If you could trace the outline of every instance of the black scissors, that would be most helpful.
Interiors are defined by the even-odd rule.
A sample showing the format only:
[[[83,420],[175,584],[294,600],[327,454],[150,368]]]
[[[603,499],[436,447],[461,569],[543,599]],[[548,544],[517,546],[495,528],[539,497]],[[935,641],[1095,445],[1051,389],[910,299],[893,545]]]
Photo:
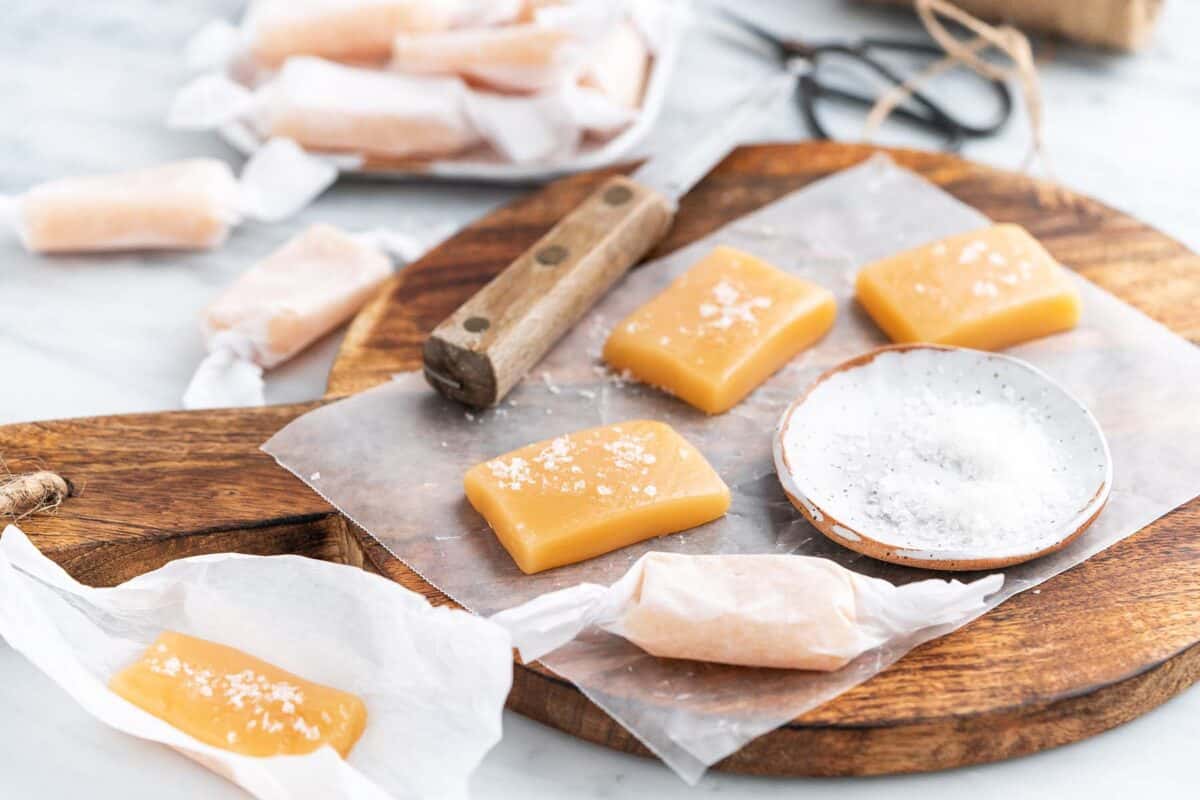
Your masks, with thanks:
[[[807,62],[809,69],[798,76],[797,99],[811,134],[818,139],[832,138],[817,112],[818,101],[825,99],[868,109],[874,106],[879,97],[860,94],[823,81],[817,76],[822,59],[829,56],[841,56],[866,67],[887,84],[900,87],[907,80],[878,58],[876,54],[903,54],[928,58],[930,62],[940,59],[946,54],[937,44],[904,40],[870,37],[853,40],[810,43],[777,35],[724,8],[719,12],[731,23],[765,43],[781,63]],[[891,116],[912,126],[941,135],[946,150],[956,153],[968,139],[988,137],[998,132],[1008,122],[1013,110],[1012,94],[1005,82],[969,72],[976,79],[984,83],[997,99],[997,111],[992,121],[982,125],[963,120],[919,89],[910,92],[911,107],[899,106],[892,111]]]

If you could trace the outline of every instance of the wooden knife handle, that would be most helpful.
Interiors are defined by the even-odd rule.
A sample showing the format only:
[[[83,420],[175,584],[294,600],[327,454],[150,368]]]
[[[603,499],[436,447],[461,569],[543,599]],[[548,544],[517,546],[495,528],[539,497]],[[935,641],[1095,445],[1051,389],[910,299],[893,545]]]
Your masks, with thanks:
[[[495,405],[632,265],[638,262],[666,233],[673,219],[675,205],[664,196],[628,178],[617,175],[606,182],[557,225],[437,327],[424,343],[423,356],[425,377],[438,392],[473,407],[483,408]]]

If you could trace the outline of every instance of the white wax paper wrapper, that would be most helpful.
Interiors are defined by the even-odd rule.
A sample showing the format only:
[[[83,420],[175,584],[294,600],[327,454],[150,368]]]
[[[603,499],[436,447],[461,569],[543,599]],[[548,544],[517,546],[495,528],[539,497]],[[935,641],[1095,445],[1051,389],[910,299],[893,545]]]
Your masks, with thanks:
[[[285,138],[275,138],[268,141],[252,155],[243,168],[240,183],[240,210],[246,216],[265,222],[276,222],[290,217],[308,205],[337,180],[337,169],[331,161],[309,155],[294,142]]]
[[[265,404],[263,372],[265,368],[256,362],[253,335],[224,331],[207,338],[209,353],[197,367],[184,392],[181,405],[186,409],[225,408],[261,406]]]
[[[465,797],[469,775],[501,735],[501,711],[511,683],[511,642],[504,629],[463,611],[431,607],[422,597],[384,578],[350,567],[294,556],[261,557],[226,554],[181,559],[111,589],[83,587],[38,551],[19,529],[10,525],[0,540],[0,636],[70,694],[88,713],[121,732],[169,745],[266,800]],[[359,695],[369,710],[367,728],[345,762],[328,745],[306,756],[248,757],[205,745],[114,694],[106,686],[111,676],[133,661],[166,628],[239,648],[303,677]]]
[[[335,181],[338,172],[331,164],[309,155],[288,139],[271,139],[247,161],[239,178],[225,161],[211,158],[189,159],[115,173],[60,178],[35,185],[21,195],[0,198],[0,224],[13,229],[26,249],[32,252],[91,252],[146,249],[210,249],[223,243],[233,228],[247,219],[276,222],[298,212]]]
[[[771,440],[780,413],[824,370],[887,341],[852,299],[856,269],[880,257],[989,224],[986,217],[882,156],[799,190],[628,276],[565,338],[499,408],[472,414],[434,394],[417,373],[300,417],[265,444],[265,449],[303,480],[319,472],[309,484],[445,593],[484,615],[578,583],[612,584],[645,552],[710,553],[795,553],[829,558],[862,574],[900,584],[931,577],[960,577],[877,562],[840,547],[812,529],[786,499],[774,472]],[[522,574],[463,496],[462,476],[470,466],[534,441],[597,425],[638,418],[666,421],[702,451],[733,491],[727,517],[690,531],[651,540],[595,559],[530,576]],[[1004,588],[987,599],[989,606],[1040,583],[1143,527],[1200,492],[1200,350],[1082,278],[1075,279],[1085,309],[1078,329],[1008,350],[1037,366],[1092,409],[1108,437],[1116,469],[1109,506],[1078,540],[1057,553],[1007,570]],[[827,337],[800,355],[734,409],[711,418],[653,389],[606,376],[598,355],[608,329],[663,288],[718,243],[738,247],[835,292],[840,317]],[[918,644],[957,627],[948,623],[896,639],[831,673],[761,670],[653,658],[614,634],[592,630],[545,658],[544,663],[573,683],[688,780],[697,780],[705,768],[749,741],[878,673]]]
[[[1002,587],[1003,575],[995,574],[969,584],[933,579],[898,586],[850,571],[827,559],[788,555],[693,555],[653,552],[643,555],[624,576],[607,588],[587,583],[555,591],[490,617],[509,631],[524,661],[531,662],[567,644],[590,626],[599,626],[663,658],[683,658],[749,666],[821,670],[837,669],[863,653],[925,627],[952,624],[983,609],[984,597]]]
[[[416,259],[454,230],[452,225],[439,225],[420,230],[382,229],[352,234],[321,224],[312,226],[250,268],[208,306],[202,325],[208,356],[199,364],[182,397],[184,409],[259,406],[265,404],[263,370],[282,364],[313,342],[341,325],[368,301],[378,286],[392,274],[393,262],[404,264]],[[272,337],[273,328],[284,332]]]

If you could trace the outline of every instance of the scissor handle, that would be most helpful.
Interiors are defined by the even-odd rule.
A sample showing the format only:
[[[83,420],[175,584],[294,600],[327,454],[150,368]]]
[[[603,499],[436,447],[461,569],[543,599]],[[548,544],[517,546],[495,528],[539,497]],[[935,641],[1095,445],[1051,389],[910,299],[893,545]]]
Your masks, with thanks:
[[[976,125],[961,119],[919,90],[912,92],[912,97],[925,106],[937,109],[940,115],[958,127],[966,137],[976,138],[994,135],[1005,125],[1011,116],[1013,108],[1013,100],[1011,92],[1004,80],[992,78],[972,72],[978,79],[991,88],[999,103],[999,110],[993,122],[982,125]],[[851,54],[872,67],[876,72],[895,85],[902,85],[905,81],[884,64],[870,56],[870,49],[919,54],[934,60],[945,57],[945,51],[938,45],[915,41],[880,37],[866,37],[850,48]]]
[[[810,131],[815,138],[828,140],[833,138],[822,122],[816,110],[816,101],[825,98],[836,100],[868,109],[874,106],[877,99],[819,83],[810,73],[799,77],[796,91],[801,110]],[[936,131],[944,136],[944,149],[956,153],[962,146],[966,138],[961,128],[952,120],[938,114],[942,113],[934,107],[924,114],[902,107],[892,110],[892,117],[916,127]]]
[[[720,8],[719,13],[725,20],[771,48],[774,57],[785,62],[791,59],[802,59],[815,65],[823,55],[833,53],[845,55],[865,65],[893,86],[905,85],[905,78],[871,55],[871,50],[888,50],[922,55],[934,61],[945,56],[944,51],[936,44],[903,39],[872,37],[851,41],[808,42],[781,36],[726,8]],[[893,110],[892,116],[911,125],[940,133],[945,137],[947,149],[957,150],[967,137],[984,137],[995,133],[1005,125],[1012,113],[1013,100],[1006,82],[980,75],[980,79],[989,84],[999,100],[999,112],[992,122],[980,126],[961,119],[919,89],[909,93],[909,98],[919,109],[900,107]],[[827,98],[868,108],[873,107],[878,99],[820,83],[811,73],[799,79],[797,90],[799,103],[809,128],[814,136],[825,139],[832,138],[818,117],[815,107],[817,99]]]
[[[933,100],[917,90],[909,98],[922,110],[918,111],[900,107],[892,111],[895,117],[916,127],[932,130],[943,135],[945,139],[944,147],[952,152],[960,149],[966,135],[962,126]],[[830,98],[865,108],[873,108],[879,97],[862,95],[822,83],[812,73],[802,75],[797,88],[799,102],[806,120],[815,136],[826,139],[831,138],[816,112],[816,100],[823,98]],[[871,57],[868,52],[868,45],[863,42],[848,43],[831,43],[812,46],[807,57],[815,66],[823,55],[837,54],[851,58],[868,67],[892,86],[901,86],[905,80],[885,64]]]

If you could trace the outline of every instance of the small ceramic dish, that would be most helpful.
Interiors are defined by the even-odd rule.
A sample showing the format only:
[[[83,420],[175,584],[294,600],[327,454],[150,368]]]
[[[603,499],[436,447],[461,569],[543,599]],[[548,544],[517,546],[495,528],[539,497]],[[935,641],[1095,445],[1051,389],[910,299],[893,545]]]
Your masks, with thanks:
[[[1039,370],[1018,359],[993,353],[931,345],[897,345],[865,353],[826,372],[785,411],[775,432],[775,465],[788,498],[819,531],[841,545],[879,560],[941,570],[984,570],[1020,563],[1061,549],[1078,537],[1095,519],[1107,501],[1112,483],[1112,457],[1099,425],[1087,408]]]

